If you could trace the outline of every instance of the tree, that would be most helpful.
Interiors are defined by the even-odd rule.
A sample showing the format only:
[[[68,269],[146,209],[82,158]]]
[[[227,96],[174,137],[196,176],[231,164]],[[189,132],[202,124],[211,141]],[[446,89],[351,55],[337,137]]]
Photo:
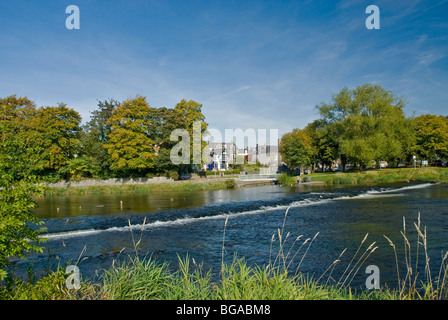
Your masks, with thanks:
[[[154,167],[155,154],[154,149],[154,138],[151,134],[151,126],[153,125],[150,115],[154,113],[154,109],[149,107],[145,97],[141,96],[137,96],[136,98],[127,100],[120,104],[113,112],[111,117],[107,120],[107,124],[110,125],[110,132],[108,136],[108,141],[104,145],[111,158],[111,170],[121,171],[124,174],[143,174]]]
[[[30,121],[36,114],[35,104],[27,98],[18,98],[14,95],[0,100],[0,280],[4,279],[7,273],[4,269],[8,264],[8,258],[14,256],[23,257],[27,250],[41,252],[42,248],[37,246],[43,240],[38,236],[42,229],[37,227],[41,224],[31,210],[37,205],[32,197],[41,190],[32,174],[36,167],[35,147],[32,142],[30,132]]]
[[[294,169],[298,167],[306,166],[311,164],[312,149],[311,144],[311,138],[307,134],[305,130],[294,129],[292,132],[284,134],[281,139],[279,149],[283,160],[289,168]]]
[[[191,136],[193,133],[193,126],[194,122],[201,122],[201,133],[205,133],[208,125],[205,121],[205,117],[202,113],[202,105],[192,100],[188,101],[183,99],[178,103],[177,103],[174,109],[177,112],[182,115],[182,128],[187,129]]]
[[[36,228],[36,226],[40,226],[44,223],[37,221],[37,217],[33,214],[32,209],[36,207],[36,203],[32,197],[41,190],[30,177],[23,178],[19,180],[14,180],[13,177],[2,169],[0,169],[0,280],[6,276],[6,271],[2,269],[8,265],[8,257],[17,256],[24,258],[27,251],[31,251],[42,252],[42,248],[37,245],[44,240],[39,237],[39,233],[43,231],[43,228]]]
[[[413,124],[415,129],[416,143],[413,150],[420,158],[432,161],[443,158],[448,158],[448,119],[442,116],[439,116],[426,114],[415,118]]]
[[[345,88],[332,97],[332,102],[328,104],[322,103],[317,107],[324,125],[331,129],[341,158],[346,158],[356,164],[358,168],[363,169],[374,162],[378,163],[383,160],[397,162],[407,156],[412,140],[412,135],[403,111],[404,103],[403,99],[377,85],[366,84],[351,90]]]
[[[37,110],[36,117],[32,119],[31,125],[34,136],[34,143],[42,149],[39,155],[41,162],[41,167],[50,172],[56,172],[78,153],[79,149],[79,137],[81,117],[78,112],[68,107],[64,104],[60,103],[57,107],[42,107]]]
[[[90,162],[93,172],[95,172],[102,178],[107,178],[111,176],[112,172],[110,168],[111,164],[110,156],[104,146],[109,141],[109,137],[111,130],[111,125],[108,121],[119,104],[116,100],[110,99],[108,102],[107,100],[98,102],[98,109],[92,112],[91,120],[84,126],[80,136],[81,144],[81,150],[80,155],[88,161]]]
[[[325,167],[328,167],[331,171],[331,166],[333,162],[338,159],[339,155],[339,145],[336,139],[331,125],[327,125],[325,126],[321,120],[315,120],[307,125],[305,129],[311,139],[312,143],[312,149],[313,167],[315,167],[318,161],[322,166],[322,170],[325,171]]]
[[[36,108],[34,103],[26,97],[21,97],[17,98],[16,95],[13,95],[8,97],[0,99],[0,120],[1,138],[3,142],[12,135],[18,134],[26,130],[29,130],[30,120],[36,116]]]
[[[153,124],[150,129],[151,136],[153,136],[155,141],[154,146],[155,155],[159,155],[159,150],[164,149],[169,149],[176,143],[171,141],[170,140],[170,133],[176,129],[185,127],[185,122],[183,113],[173,108],[168,108],[163,107],[153,110],[151,117],[151,121]]]
[[[15,95],[0,99],[0,163],[2,168],[11,175],[14,180],[18,180],[39,168],[39,159],[38,155],[42,149],[34,143],[35,134],[31,126],[31,122],[36,115],[37,111],[34,102],[25,97],[17,97]]]
[[[196,145],[201,146],[201,150],[195,150],[193,146],[193,140],[195,137],[199,139],[206,133],[208,125],[205,121],[205,117],[202,113],[202,105],[192,100],[188,101],[183,99],[174,107],[174,112],[181,116],[180,124],[181,126],[177,129],[186,129],[189,134],[190,138],[190,150],[193,150],[190,153],[190,163],[193,163],[194,156],[196,151],[202,152],[207,143],[201,139],[201,141],[196,141]],[[198,134],[194,134],[194,124],[195,122],[200,124],[200,138]],[[188,171],[190,166],[186,165],[181,165],[183,171]]]

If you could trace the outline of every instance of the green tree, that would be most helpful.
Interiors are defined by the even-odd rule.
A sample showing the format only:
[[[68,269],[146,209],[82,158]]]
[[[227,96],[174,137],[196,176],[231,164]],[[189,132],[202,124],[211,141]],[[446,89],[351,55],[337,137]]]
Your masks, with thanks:
[[[111,158],[104,146],[109,140],[109,135],[111,131],[111,125],[108,121],[120,103],[112,99],[98,102],[98,109],[92,112],[91,120],[84,126],[80,136],[81,144],[81,156],[91,163],[91,174],[96,175],[102,178],[109,178],[112,174],[112,170],[110,169],[111,163]]]
[[[42,248],[37,245],[43,241],[38,235],[42,228],[38,228],[41,224],[31,210],[37,205],[32,196],[41,191],[40,187],[36,184],[37,180],[32,174],[36,167],[36,151],[40,151],[34,146],[30,120],[36,115],[36,109],[34,103],[27,98],[18,98],[14,95],[0,100],[0,280],[4,278],[7,274],[4,268],[8,265],[9,258],[13,256],[25,257],[27,251],[34,251],[41,252]]]
[[[93,178],[98,176],[98,167],[92,163],[91,158],[83,157],[76,157],[68,160],[66,165],[60,168],[58,172],[58,176],[66,180],[81,180],[84,178]]]
[[[27,251],[31,251],[42,252],[42,248],[37,245],[44,240],[38,236],[44,229],[40,227],[43,223],[33,214],[32,209],[36,207],[36,203],[32,197],[41,190],[35,183],[36,181],[30,177],[23,178],[20,180],[14,180],[12,176],[0,168],[0,280],[4,278],[7,274],[4,268],[8,265],[9,257],[16,256],[24,258]]]
[[[322,120],[315,120],[307,125],[305,129],[310,137],[312,141],[312,145],[313,167],[315,167],[316,163],[320,163],[324,172],[326,166],[331,170],[332,163],[339,158],[339,145],[332,130],[333,126],[329,125],[323,125]]]
[[[193,126],[194,122],[200,122],[201,126],[201,133],[205,133],[208,125],[205,121],[205,117],[202,113],[202,105],[192,100],[187,101],[183,99],[178,103],[177,103],[174,109],[176,113],[177,111],[182,117],[182,128],[186,129],[192,136],[193,132]]]
[[[178,172],[179,170],[179,165],[176,165],[171,161],[170,156],[170,150],[166,148],[161,148],[163,149],[160,149],[155,159],[155,171],[160,174],[161,173],[165,174],[169,172]]]
[[[151,127],[153,124],[151,120],[151,115],[155,110],[149,107],[145,97],[141,96],[135,98],[126,100],[119,105],[114,110],[112,116],[108,119],[107,124],[110,125],[110,132],[108,136],[108,141],[104,145],[111,159],[110,169],[118,171],[125,175],[144,174],[154,167],[155,156],[154,145],[154,138],[151,134]]]
[[[150,132],[153,137],[155,142],[154,147],[156,155],[159,155],[159,150],[164,149],[169,149],[176,143],[169,140],[172,131],[176,129],[185,127],[185,122],[183,113],[173,108],[168,108],[162,107],[153,110],[151,117],[151,121],[153,124],[150,128]]]
[[[432,161],[443,158],[444,159],[448,159],[448,119],[442,116],[439,116],[426,114],[415,118],[413,124],[415,129],[416,143],[413,150],[420,158]]]
[[[362,169],[375,162],[388,161],[397,162],[401,159],[405,159],[412,143],[412,135],[408,120],[404,116],[403,109],[405,104],[403,99],[377,85],[366,84],[351,90],[346,87],[337,94],[333,95],[331,103],[327,104],[323,103],[317,107],[324,125],[331,129],[340,157],[348,159]]]
[[[57,107],[42,107],[37,110],[36,117],[32,119],[31,125],[34,138],[34,143],[41,148],[41,152],[39,156],[41,162],[41,166],[50,173],[56,172],[62,167],[79,152],[79,137],[81,117],[76,111],[68,107],[64,104],[60,103]]]
[[[0,161],[4,170],[10,174],[14,180],[18,180],[31,173],[31,172],[40,168],[39,164],[40,160],[38,156],[43,149],[35,144],[36,133],[32,129],[32,121],[36,116],[37,112],[34,102],[25,97],[17,97],[14,95],[6,98],[0,99]]]
[[[180,120],[178,129],[186,129],[190,136],[190,163],[193,163],[193,159],[195,155],[195,151],[193,147],[193,140],[195,136],[199,139],[199,135],[194,135],[194,122],[200,123],[200,131],[201,137],[206,133],[208,125],[205,121],[205,117],[202,112],[202,105],[195,101],[191,100],[187,101],[183,99],[174,107],[174,112],[180,115]],[[201,140],[202,141],[196,141],[196,145],[201,145],[200,153],[207,144],[205,141]],[[181,170],[188,172],[191,166],[185,165],[181,165]],[[178,117],[176,115],[176,120]]]
[[[300,167],[307,166],[311,164],[311,157],[313,153],[311,143],[311,139],[305,130],[294,129],[292,132],[287,133],[283,135],[280,141],[279,151],[280,151],[283,161],[287,164],[289,168],[294,169]]]

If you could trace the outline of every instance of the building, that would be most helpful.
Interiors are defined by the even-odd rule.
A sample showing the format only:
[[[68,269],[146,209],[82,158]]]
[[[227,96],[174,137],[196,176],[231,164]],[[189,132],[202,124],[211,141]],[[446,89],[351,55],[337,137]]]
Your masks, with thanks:
[[[222,142],[209,142],[207,148],[207,170],[215,170],[222,171],[229,170],[229,165],[234,164],[236,160],[237,150],[236,145],[232,142],[228,143]]]
[[[271,168],[274,173],[278,168],[281,162],[281,158],[279,153],[279,149],[277,145],[256,145],[255,147],[237,148],[234,142],[227,143],[221,142],[209,142],[207,148],[207,163],[205,170],[219,170],[217,171],[229,170],[229,165],[238,164],[243,165],[247,163],[252,164],[258,163],[264,166]]]

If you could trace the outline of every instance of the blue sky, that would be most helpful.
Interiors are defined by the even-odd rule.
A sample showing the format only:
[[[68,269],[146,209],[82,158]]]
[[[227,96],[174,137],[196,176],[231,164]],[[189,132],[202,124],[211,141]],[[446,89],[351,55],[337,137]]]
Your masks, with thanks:
[[[1,0],[0,5],[0,97],[16,94],[29,97],[39,106],[65,103],[79,112],[85,121],[89,120],[90,112],[96,109],[97,101],[112,98],[120,101],[138,95],[144,95],[152,107],[172,107],[182,99],[191,99],[203,104],[203,112],[210,127],[220,130],[242,128],[279,129],[280,135],[297,127],[301,128],[318,117],[314,107],[321,102],[329,102],[332,95],[346,86],[350,88],[366,83],[376,83],[407,99],[406,115],[427,113],[448,115],[448,1],[389,0],[385,1],[332,1],[324,0],[300,1],[196,0],[123,1],[51,0],[45,1],[25,0],[9,1]],[[76,4],[80,10],[80,30],[68,30],[65,26],[66,6]],[[379,6],[381,29],[369,30],[365,27],[366,7],[373,4]]]

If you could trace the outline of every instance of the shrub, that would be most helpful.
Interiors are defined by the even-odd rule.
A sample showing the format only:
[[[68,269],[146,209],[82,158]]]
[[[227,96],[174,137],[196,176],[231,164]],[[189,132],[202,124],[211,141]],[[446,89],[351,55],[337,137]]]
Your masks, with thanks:
[[[170,170],[165,172],[165,176],[166,178],[170,178],[174,180],[178,180],[178,176],[179,176],[178,172],[173,170]]]
[[[278,178],[278,183],[282,185],[287,186],[295,185],[297,182],[296,177],[292,176],[287,175],[289,174],[283,173]]]
[[[236,183],[234,179],[227,179],[225,183],[226,183],[226,187],[229,189],[233,189],[236,188]]]
[[[41,191],[41,188],[24,179],[14,181],[10,175],[0,170],[0,280],[4,279],[7,275],[6,271],[2,270],[8,263],[8,258],[14,256],[25,257],[25,251],[31,251],[42,252],[42,248],[36,245],[43,240],[39,238],[39,234],[43,229],[37,229],[32,227],[42,225],[42,222],[37,222],[37,217],[30,211],[36,206],[36,202],[31,198],[34,194]]]

